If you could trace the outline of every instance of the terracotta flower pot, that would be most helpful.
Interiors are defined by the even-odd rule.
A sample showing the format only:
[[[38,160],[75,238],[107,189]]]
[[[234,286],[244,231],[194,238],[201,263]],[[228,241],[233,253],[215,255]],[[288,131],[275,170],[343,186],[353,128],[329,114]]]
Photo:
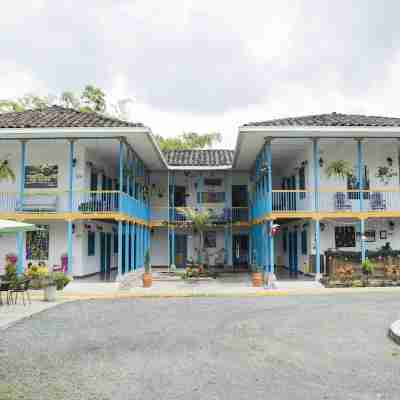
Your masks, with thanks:
[[[263,276],[261,272],[253,272],[252,275],[252,283],[254,287],[262,287],[263,285]]]
[[[146,273],[146,271],[143,275],[143,287],[148,288],[152,286],[153,279],[152,278],[152,274],[150,273]]]

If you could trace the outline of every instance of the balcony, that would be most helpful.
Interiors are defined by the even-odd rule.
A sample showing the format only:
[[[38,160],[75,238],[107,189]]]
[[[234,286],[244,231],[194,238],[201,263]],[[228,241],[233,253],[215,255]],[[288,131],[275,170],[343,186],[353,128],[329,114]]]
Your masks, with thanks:
[[[215,206],[217,207],[203,209],[210,212],[211,218],[211,223],[214,225],[221,225],[247,223],[249,222],[249,207],[223,207]],[[161,225],[167,225],[168,223],[183,223],[188,222],[187,218],[184,212],[184,207],[151,207],[150,218],[153,223]],[[202,207],[196,207],[195,210],[202,210]]]
[[[148,207],[142,202],[132,197],[125,193],[117,191],[72,191],[72,211],[69,206],[70,192],[66,191],[61,191],[47,192],[46,191],[25,193],[22,197],[17,193],[0,192],[0,214],[12,214],[17,213],[36,214],[40,215],[43,214],[74,213],[105,216],[114,213],[121,213],[133,218],[144,220],[148,220],[149,214]]]
[[[356,190],[328,191],[323,190],[319,192],[319,212],[344,216],[362,212],[377,215],[387,213],[395,214],[400,212],[400,189],[382,189],[380,190],[366,190],[360,191]],[[311,191],[287,190],[274,190],[272,193],[272,213],[279,216],[286,217],[295,217],[303,214],[315,212],[314,207],[314,198],[315,192]],[[261,218],[268,214],[267,201],[265,197],[256,201],[253,210],[252,215],[253,219]]]

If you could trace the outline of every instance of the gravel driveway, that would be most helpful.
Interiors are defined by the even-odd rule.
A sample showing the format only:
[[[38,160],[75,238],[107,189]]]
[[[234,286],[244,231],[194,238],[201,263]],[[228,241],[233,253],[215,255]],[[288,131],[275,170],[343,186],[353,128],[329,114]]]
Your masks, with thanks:
[[[391,322],[399,317],[399,296],[394,293],[250,298],[137,299],[106,301],[85,301],[64,304],[39,314],[0,333],[0,399],[58,400],[93,399],[115,400],[226,399],[320,400],[325,399],[400,399],[400,348],[386,338],[387,328]]]

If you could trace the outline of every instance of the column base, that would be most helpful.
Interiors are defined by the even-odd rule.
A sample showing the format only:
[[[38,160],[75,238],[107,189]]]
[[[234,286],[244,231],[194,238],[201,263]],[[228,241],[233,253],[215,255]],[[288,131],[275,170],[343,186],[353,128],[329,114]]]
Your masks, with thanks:
[[[277,289],[277,287],[276,283],[277,279],[275,273],[273,272],[268,272],[268,274],[266,276],[265,288],[268,289]]]
[[[169,267],[169,272],[174,272],[176,269],[176,265],[175,264],[171,264]]]
[[[314,278],[316,282],[318,282],[322,279],[323,275],[320,273],[316,273]]]

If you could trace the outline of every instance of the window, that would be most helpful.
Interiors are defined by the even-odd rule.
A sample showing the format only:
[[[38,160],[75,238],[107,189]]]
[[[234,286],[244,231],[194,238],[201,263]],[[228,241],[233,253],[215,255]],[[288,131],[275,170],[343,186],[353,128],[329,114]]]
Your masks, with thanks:
[[[308,254],[307,247],[308,247],[307,242],[307,230],[302,230],[301,235],[301,248],[303,256]]]
[[[222,179],[216,178],[205,178],[204,181],[204,185],[209,186],[221,186],[222,183]]]
[[[204,247],[207,248],[216,248],[216,232],[214,231],[209,231],[204,233]]]
[[[354,175],[349,175],[347,179],[347,189],[350,190],[356,190],[360,188],[359,185],[358,178]],[[363,186],[362,190],[369,190],[370,188],[369,175],[368,167],[364,166]],[[357,192],[349,192],[348,194],[348,198],[354,200],[359,199],[359,193]],[[362,194],[364,199],[369,199],[369,192],[366,192]]]
[[[198,192],[197,197],[198,203],[221,203],[225,202],[225,192]]]
[[[343,247],[355,247],[356,243],[355,227],[351,226],[346,226],[344,227],[335,227],[335,246],[336,248]]]
[[[95,232],[88,232],[88,256],[94,256],[95,254]]]
[[[98,175],[97,173],[92,171],[90,177],[90,190],[93,191],[97,191],[98,187]]]
[[[117,254],[118,252],[118,233],[114,233],[114,254]]]
[[[26,234],[26,260],[47,261],[49,257],[49,225],[37,225],[40,230],[28,232]]]

